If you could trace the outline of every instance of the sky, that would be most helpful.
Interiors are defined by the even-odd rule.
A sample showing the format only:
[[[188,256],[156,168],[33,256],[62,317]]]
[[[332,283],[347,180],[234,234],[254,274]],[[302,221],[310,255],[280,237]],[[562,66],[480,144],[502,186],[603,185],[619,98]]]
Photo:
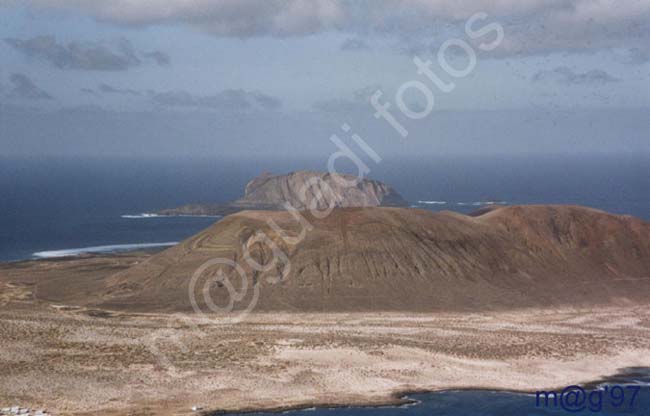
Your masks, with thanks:
[[[482,154],[650,153],[650,0],[73,0],[0,0],[0,155],[149,156],[326,156],[347,147],[374,159],[410,155]],[[430,62],[428,76],[414,61]]]

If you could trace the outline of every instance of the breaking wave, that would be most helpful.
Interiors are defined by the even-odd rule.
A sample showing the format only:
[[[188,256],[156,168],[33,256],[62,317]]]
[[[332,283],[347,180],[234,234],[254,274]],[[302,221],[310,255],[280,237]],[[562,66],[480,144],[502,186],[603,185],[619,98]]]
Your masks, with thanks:
[[[222,215],[162,215],[151,213],[143,213],[139,214],[129,214],[121,215],[121,218],[130,219],[137,219],[158,218],[168,218],[189,217],[212,218],[222,218]]]
[[[419,204],[436,205],[445,205],[448,203],[445,201],[431,201],[422,200],[418,201]]]
[[[505,205],[509,204],[505,201],[479,201],[477,202],[457,202],[456,204],[459,206],[481,206],[500,205]]]
[[[111,253],[127,251],[132,251],[140,249],[163,247],[169,247],[178,244],[177,242],[165,242],[163,243],[149,243],[131,244],[111,245],[90,247],[69,249],[48,251],[44,251],[33,253],[33,256],[37,258],[54,258],[76,256],[83,254],[100,253]]]
[[[129,214],[121,215],[121,218],[131,219],[150,218],[156,218],[161,217],[160,215],[151,213],[143,213],[139,214]]]

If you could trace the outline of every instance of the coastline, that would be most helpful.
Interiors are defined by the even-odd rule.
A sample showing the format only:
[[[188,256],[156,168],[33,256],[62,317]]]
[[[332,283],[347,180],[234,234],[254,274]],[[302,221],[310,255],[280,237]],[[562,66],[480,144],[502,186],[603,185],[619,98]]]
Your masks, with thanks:
[[[53,250],[50,251],[77,251],[77,254],[69,254],[57,256],[35,256],[36,252],[32,257],[0,261],[0,267],[5,267],[25,265],[28,266],[37,262],[66,262],[66,261],[99,259],[110,260],[116,258],[127,256],[142,257],[147,257],[162,251],[168,248],[178,244],[178,242],[172,243],[152,243],[134,244],[138,246],[131,249],[120,249],[112,251],[82,251],[88,248]]]
[[[204,416],[268,413],[276,414],[299,411],[323,409],[327,410],[342,409],[365,408],[378,409],[416,406],[422,402],[410,396],[419,395],[452,392],[479,392],[502,393],[520,395],[533,396],[540,390],[536,388],[518,390],[481,387],[465,386],[461,387],[448,387],[437,389],[425,389],[399,390],[392,393],[385,401],[371,402],[360,401],[359,403],[317,402],[296,405],[265,408],[252,408],[244,407],[234,410],[208,410],[198,413]],[[621,373],[617,372],[611,376],[575,384],[589,390],[601,384],[614,381]],[[559,391],[571,384],[566,383],[555,386],[550,386],[541,387],[545,390]]]
[[[479,392],[502,393],[518,395],[534,396],[540,389],[552,391],[560,391],[572,383],[564,383],[556,386],[543,386],[539,388],[521,389],[501,389],[497,387],[474,387],[470,386],[456,387],[447,387],[435,389],[413,389],[397,390],[391,393],[385,398],[372,399],[368,398],[361,398],[344,403],[336,401],[305,402],[293,405],[284,405],[271,407],[262,405],[254,407],[246,406],[227,409],[208,410],[204,409],[194,412],[185,412],[189,414],[194,414],[202,416],[218,416],[264,414],[279,414],[303,411],[350,409],[360,408],[365,409],[400,408],[420,405],[421,401],[410,397],[416,395],[432,394],[450,392]],[[609,377],[603,377],[587,382],[580,382],[575,384],[589,390],[600,384],[610,382],[619,374],[618,372]],[[122,411],[114,409],[102,409],[102,412],[114,415],[132,415],[131,411]],[[94,413],[74,413],[75,416],[89,416]],[[174,415],[180,414],[174,411]]]

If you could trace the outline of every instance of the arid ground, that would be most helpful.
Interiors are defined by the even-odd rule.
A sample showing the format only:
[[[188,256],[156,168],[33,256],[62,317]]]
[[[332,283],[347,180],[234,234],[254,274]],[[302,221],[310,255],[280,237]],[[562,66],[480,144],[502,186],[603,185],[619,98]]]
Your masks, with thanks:
[[[403,391],[460,388],[483,388],[525,390],[558,387],[608,376],[625,367],[650,366],[650,311],[644,306],[608,307],[594,309],[542,308],[483,313],[401,313],[397,312],[321,313],[254,313],[237,322],[218,316],[187,314],[147,314],[71,306],[41,299],[30,279],[38,279],[41,269],[65,274],[86,272],[98,278],[144,259],[147,255],[139,254],[71,260],[15,263],[0,268],[0,407],[12,405],[47,409],[55,414],[162,415],[188,415],[195,404],[206,410],[270,409],[321,404],[375,404],[396,402]]]

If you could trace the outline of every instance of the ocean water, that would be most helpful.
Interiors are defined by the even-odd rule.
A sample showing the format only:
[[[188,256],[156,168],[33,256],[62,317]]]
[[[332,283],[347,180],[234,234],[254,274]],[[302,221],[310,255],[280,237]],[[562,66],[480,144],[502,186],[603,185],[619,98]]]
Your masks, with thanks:
[[[166,245],[182,240],[209,226],[219,219],[185,217],[159,218],[140,215],[162,208],[173,207],[192,202],[223,202],[240,197],[248,180],[264,171],[283,173],[300,169],[326,170],[327,156],[312,159],[206,159],[14,158],[0,157],[0,262],[89,251],[96,252],[127,250],[146,245]],[[368,161],[369,177],[385,181],[396,188],[412,205],[435,211],[452,210],[467,213],[487,204],[521,204],[544,203],[585,205],[616,213],[635,215],[650,221],[650,156],[590,157],[549,156],[545,157],[507,157],[385,158],[379,165]],[[340,170],[355,173],[353,166],[337,165]]]
[[[592,388],[568,388],[566,395],[562,395],[563,388],[557,389],[557,406],[551,398],[547,407],[543,396],[538,403],[536,394],[527,394],[497,391],[466,390],[416,394],[408,395],[412,403],[405,406],[328,408],[315,408],[283,412],[288,416],[526,416],[597,415],[602,416],[625,415],[644,416],[650,413],[650,374],[647,368],[635,368],[626,370],[629,374]],[[259,413],[248,414],[258,416],[271,416],[278,413]]]

